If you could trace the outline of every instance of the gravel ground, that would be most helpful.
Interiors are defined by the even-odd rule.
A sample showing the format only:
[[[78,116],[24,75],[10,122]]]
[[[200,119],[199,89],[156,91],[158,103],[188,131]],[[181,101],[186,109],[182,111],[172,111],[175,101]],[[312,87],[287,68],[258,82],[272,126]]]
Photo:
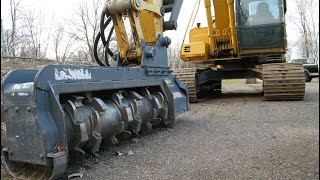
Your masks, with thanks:
[[[316,78],[312,83],[307,83],[305,100],[289,102],[263,102],[261,85],[247,85],[227,86],[223,88],[223,93],[221,97],[195,104],[191,104],[191,110],[179,116],[177,126],[172,129],[156,128],[149,134],[143,135],[137,139],[127,140],[116,146],[105,145],[97,157],[87,156],[84,161],[70,164],[69,173],[80,171],[84,174],[83,179],[190,179],[319,179],[319,82]],[[119,156],[113,152],[124,153]]]
[[[223,87],[223,92],[222,96],[191,105],[191,110],[177,117],[177,124],[174,129],[155,128],[148,134],[144,134],[137,138],[123,141],[118,145],[103,144],[98,155],[87,155],[84,160],[70,163],[68,171],[64,179],[70,174],[80,172],[79,176],[83,174],[82,179],[185,179],[319,179],[319,79],[314,79],[311,83],[307,83],[305,100],[289,102],[267,102],[263,101],[261,84],[251,85],[231,85]],[[20,61],[2,61],[1,77],[9,70],[13,68],[38,67],[48,62],[41,62],[27,61],[23,67]],[[10,179],[6,173],[1,165],[1,179]]]

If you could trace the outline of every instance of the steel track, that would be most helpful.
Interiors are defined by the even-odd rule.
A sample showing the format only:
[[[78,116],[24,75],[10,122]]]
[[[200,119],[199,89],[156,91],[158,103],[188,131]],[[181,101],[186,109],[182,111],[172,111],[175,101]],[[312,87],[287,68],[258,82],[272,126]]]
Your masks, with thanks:
[[[182,69],[172,69],[172,71],[173,75],[177,77],[182,83],[187,85],[188,86],[189,96],[189,101],[192,102],[198,102],[197,94],[195,84],[195,74],[197,70],[197,68],[184,68]]]
[[[304,69],[302,64],[296,63],[273,63],[271,64],[265,64],[262,66],[263,70],[263,85],[264,99],[268,101],[275,101],[284,100],[282,101],[291,100],[303,100],[305,93],[305,84]]]

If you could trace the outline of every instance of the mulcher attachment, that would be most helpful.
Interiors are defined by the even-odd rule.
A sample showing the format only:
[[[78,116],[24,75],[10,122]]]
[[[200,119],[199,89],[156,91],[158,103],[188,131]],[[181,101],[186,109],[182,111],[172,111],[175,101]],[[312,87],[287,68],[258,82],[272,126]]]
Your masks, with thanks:
[[[140,131],[150,131],[152,127],[157,126],[173,127],[176,123],[175,116],[189,109],[187,87],[172,75],[168,67],[129,68],[125,67],[109,68],[97,67],[63,66],[49,65],[38,71],[34,70],[13,70],[2,80],[2,91],[3,99],[1,125],[1,141],[3,161],[5,166],[13,176],[23,178],[42,179],[47,178],[54,179],[63,175],[67,167],[70,151],[76,151],[84,156],[85,150],[93,153],[99,151],[102,139],[110,139],[114,144],[118,142],[117,137],[137,136]]]
[[[167,49],[171,42],[170,38],[162,36],[163,31],[176,29],[178,17],[183,0],[171,0],[148,2],[137,0],[113,0],[107,2],[101,14],[100,31],[94,44],[94,56],[100,66],[109,66],[109,55],[116,61],[117,67],[107,67],[55,66],[49,65],[40,70],[17,70],[9,72],[2,82],[2,90],[3,104],[1,110],[1,142],[3,161],[5,166],[13,176],[17,177],[37,179],[56,179],[64,174],[72,151],[81,156],[87,150],[93,153],[99,150],[102,139],[107,139],[117,144],[119,137],[137,136],[140,131],[148,131],[155,126],[173,127],[176,122],[175,117],[179,114],[187,111],[189,107],[187,87],[171,74],[168,65],[168,58]],[[109,43],[114,28],[117,39],[119,52],[110,52]],[[124,23],[123,18],[128,18],[135,46],[130,46]],[[99,38],[104,46],[104,54],[105,64],[100,61],[97,51]],[[111,22],[113,22],[108,38],[104,37],[104,31]],[[163,17],[167,13],[171,13],[169,21],[164,21]],[[103,21],[106,15],[107,20]]]

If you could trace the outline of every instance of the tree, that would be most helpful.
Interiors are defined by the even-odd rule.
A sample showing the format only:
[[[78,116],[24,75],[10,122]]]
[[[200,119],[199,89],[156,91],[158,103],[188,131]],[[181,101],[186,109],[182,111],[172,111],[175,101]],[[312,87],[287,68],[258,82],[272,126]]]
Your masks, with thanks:
[[[288,42],[286,53],[284,57],[285,57],[285,62],[291,62],[292,60],[292,50],[294,45],[290,42]]]
[[[58,62],[59,59],[59,47],[61,43],[63,37],[64,31],[63,27],[60,25],[58,25],[57,28],[53,34],[53,40],[54,46],[55,58]]]
[[[290,13],[288,16],[288,20],[293,22],[295,24],[299,31],[300,35],[297,45],[300,47],[301,51],[301,56],[306,58],[313,57],[317,59],[318,62],[319,56],[319,21],[317,21],[319,18],[319,14],[318,14],[314,12],[319,12],[318,10],[319,6],[319,2],[314,0],[295,0],[296,6],[295,12],[294,13],[290,15]]]
[[[92,61],[94,58],[93,51],[94,53],[93,48],[94,40],[96,35],[99,31],[100,7],[102,7],[102,1],[100,0],[87,1],[83,0],[82,2],[78,3],[78,5],[76,5],[76,9],[74,11],[74,16],[68,20],[69,28],[70,26],[70,33],[78,41],[81,47],[85,52],[86,54],[87,60]]]
[[[171,44],[168,48],[168,64],[170,68],[175,69],[179,69],[181,66],[182,60],[180,60],[180,46],[178,42],[174,44]]]
[[[288,48],[287,49],[285,56],[285,62],[291,62],[292,60],[292,48],[290,47]]]
[[[8,55],[8,46],[7,44],[8,40],[7,35],[5,29],[4,31],[3,22],[1,18],[1,58],[3,55],[6,56]]]
[[[25,50],[25,54],[30,57],[34,57],[38,58],[45,57],[47,52],[47,49],[49,44],[49,40],[51,36],[51,30],[52,20],[51,18],[51,23],[49,26],[44,23],[47,22],[45,18],[45,14],[41,11],[37,11],[34,9],[29,10],[25,9],[23,14],[23,18],[22,27],[24,31],[23,32],[23,42],[21,43],[21,47]]]
[[[9,50],[12,54],[12,56],[16,56],[16,51],[18,43],[19,38],[22,36],[18,37],[17,29],[17,22],[21,17],[20,4],[21,0],[15,1],[17,0],[10,0],[10,11],[11,25],[12,23],[11,29],[10,40],[8,41],[9,43],[8,48],[9,46]]]
[[[59,23],[56,27],[52,36],[54,53],[55,53],[55,58],[58,62],[58,60],[63,61],[67,60],[68,57],[73,44],[74,44],[75,40],[74,36],[72,34],[68,34],[65,30],[63,26],[60,24]]]
[[[23,46],[28,49],[29,52],[26,54],[31,57],[38,57],[39,53],[40,39],[42,31],[38,29],[40,28],[41,30],[41,24],[37,22],[37,19],[40,18],[36,13],[35,10],[29,10],[31,11],[27,11],[24,13],[23,24],[24,28],[26,29],[25,36],[25,40]]]

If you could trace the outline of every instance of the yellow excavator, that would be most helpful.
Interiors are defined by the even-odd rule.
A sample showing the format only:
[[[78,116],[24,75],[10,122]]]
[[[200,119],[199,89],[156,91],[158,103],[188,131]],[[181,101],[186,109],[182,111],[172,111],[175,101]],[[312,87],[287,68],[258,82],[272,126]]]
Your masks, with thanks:
[[[206,16],[207,27],[201,27],[201,23],[197,23],[195,28],[192,28],[189,32],[189,42],[185,43],[185,36],[181,47],[180,56],[183,61],[188,62],[205,65],[207,68],[196,68],[178,69],[172,71],[180,81],[188,85],[189,91],[189,102],[195,102],[207,98],[214,94],[221,93],[221,80],[226,79],[237,79],[258,78],[263,80],[264,100],[303,100],[305,92],[304,72],[302,64],[285,63],[284,56],[286,49],[286,33],[285,22],[286,4],[285,0],[198,0],[190,19],[186,33],[189,29],[190,24],[193,25],[196,17],[197,17],[200,4],[204,4]]]

